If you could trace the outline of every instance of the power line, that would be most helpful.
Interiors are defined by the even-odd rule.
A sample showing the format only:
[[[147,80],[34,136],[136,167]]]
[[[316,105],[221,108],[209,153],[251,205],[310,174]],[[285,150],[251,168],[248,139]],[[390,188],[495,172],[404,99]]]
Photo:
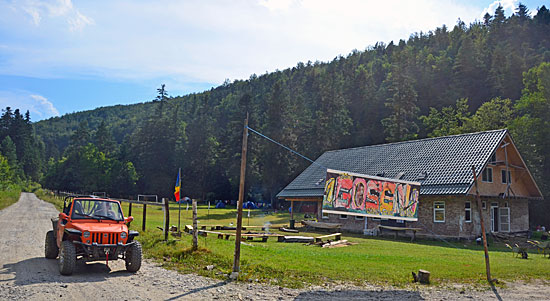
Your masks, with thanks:
[[[288,147],[261,133],[247,126],[247,129],[256,134],[272,142],[273,143],[278,145],[295,154],[307,160],[313,164],[315,164],[325,169],[329,169],[327,167],[322,165],[323,164],[318,163],[311,159]]]

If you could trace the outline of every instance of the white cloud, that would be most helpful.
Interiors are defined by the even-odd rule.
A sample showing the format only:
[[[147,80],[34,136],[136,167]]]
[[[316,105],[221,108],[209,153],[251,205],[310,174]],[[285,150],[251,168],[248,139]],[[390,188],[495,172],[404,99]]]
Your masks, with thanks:
[[[44,18],[64,18],[69,26],[70,31],[82,30],[87,25],[95,24],[94,23],[93,19],[82,14],[79,10],[74,8],[71,0],[44,1],[40,0],[20,0],[11,5],[16,9],[20,9],[30,16],[32,22],[35,26],[39,26],[42,22]]]
[[[47,115],[52,116],[59,116],[59,111],[54,107],[53,103],[43,96],[34,94],[28,96],[35,101],[32,105],[33,110],[37,112],[42,111]]]
[[[482,14],[480,16],[481,18],[487,13],[491,14],[489,15],[494,15],[494,13],[496,9],[500,5],[502,6],[505,13],[505,16],[509,17],[510,16],[514,13],[519,3],[519,0],[497,0],[490,4],[487,8],[483,10]]]
[[[68,18],[68,22],[70,26],[70,30],[74,32],[75,31],[81,31],[85,26],[94,24],[94,20],[86,16],[81,14],[79,11],[75,11],[75,16]]]
[[[19,109],[23,113],[28,110],[31,115],[31,119],[34,121],[40,120],[60,115],[59,111],[55,107],[52,102],[42,95],[32,94],[31,92],[18,90],[19,91],[0,91],[0,108],[12,107],[12,110]]]
[[[292,0],[259,0],[259,4],[263,6],[264,6],[270,10],[274,11],[279,10],[285,10],[289,9],[292,3],[296,1]]]
[[[407,39],[411,33],[432,30],[444,24],[451,28],[459,18],[468,23],[479,17],[480,8],[470,3],[451,0],[440,1],[436,0],[402,1],[395,0],[377,1],[348,0],[344,1],[314,0],[259,0],[255,1],[233,0],[204,1],[200,0],[178,1],[161,0],[152,2],[131,0],[78,2],[58,1],[49,6],[40,1],[22,0],[28,9],[25,13],[27,24],[23,24],[18,15],[11,16],[3,12],[0,2],[0,25],[5,24],[13,30],[12,37],[0,38],[8,48],[0,49],[0,57],[6,58],[0,65],[0,74],[42,77],[104,77],[128,80],[145,80],[161,77],[170,77],[178,81],[222,83],[224,79],[246,79],[253,73],[258,74],[294,66],[299,62],[316,61],[328,61],[339,55],[346,55],[354,49],[362,50],[380,41],[388,43],[392,40]],[[32,12],[37,12],[30,19],[40,25],[40,32],[28,24]],[[57,16],[68,22],[72,33],[63,23],[51,21]]]

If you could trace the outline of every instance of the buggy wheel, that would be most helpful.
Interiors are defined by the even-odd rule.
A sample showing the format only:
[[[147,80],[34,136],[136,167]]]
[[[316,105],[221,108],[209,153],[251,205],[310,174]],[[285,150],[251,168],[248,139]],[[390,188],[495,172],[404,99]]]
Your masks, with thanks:
[[[75,247],[73,243],[69,241],[62,241],[62,242],[59,254],[59,270],[62,275],[72,275],[76,262],[76,252]]]
[[[59,250],[58,245],[57,247],[56,241],[53,230],[51,230],[47,232],[45,242],[45,257],[49,259],[54,259],[58,256]]]
[[[128,248],[125,255],[125,263],[127,271],[134,273],[138,271],[139,270],[141,266],[142,256],[142,248],[139,242],[135,241],[133,245]]]

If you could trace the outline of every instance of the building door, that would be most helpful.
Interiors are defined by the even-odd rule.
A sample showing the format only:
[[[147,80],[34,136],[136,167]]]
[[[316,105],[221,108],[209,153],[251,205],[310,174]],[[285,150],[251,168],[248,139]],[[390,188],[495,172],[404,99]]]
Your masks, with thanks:
[[[507,208],[501,208],[497,209],[499,210],[500,231],[505,232],[510,232],[510,208],[506,207]]]
[[[491,232],[499,232],[499,210],[498,203],[491,203]]]

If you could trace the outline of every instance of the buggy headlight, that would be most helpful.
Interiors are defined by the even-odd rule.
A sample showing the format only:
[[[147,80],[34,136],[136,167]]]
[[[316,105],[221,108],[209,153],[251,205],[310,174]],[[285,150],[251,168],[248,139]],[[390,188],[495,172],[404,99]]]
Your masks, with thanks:
[[[85,231],[83,234],[84,239],[85,238],[89,238],[90,236],[90,232],[89,231]]]
[[[127,233],[126,232],[122,232],[120,235],[122,239],[125,239],[127,237]]]

